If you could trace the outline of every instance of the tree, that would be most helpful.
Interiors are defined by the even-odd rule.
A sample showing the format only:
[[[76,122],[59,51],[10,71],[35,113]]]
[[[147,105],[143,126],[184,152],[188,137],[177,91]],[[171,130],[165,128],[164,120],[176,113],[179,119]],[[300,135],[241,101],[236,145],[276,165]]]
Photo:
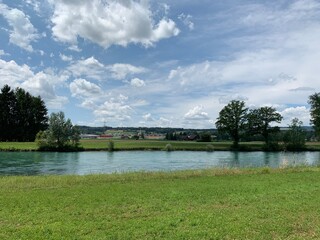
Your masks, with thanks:
[[[269,145],[270,141],[270,135],[271,133],[275,133],[280,131],[279,127],[271,127],[270,124],[274,122],[279,123],[281,122],[283,118],[280,113],[276,112],[276,109],[272,107],[261,107],[261,108],[250,110],[250,112],[248,115],[248,129],[249,133],[254,134],[261,134],[263,137],[267,146]]]
[[[289,126],[289,130],[284,134],[284,138],[283,140],[285,149],[291,151],[295,151],[304,150],[306,141],[305,139],[306,137],[306,133],[302,126],[303,123],[298,118],[294,118]]]
[[[198,141],[203,142],[211,142],[212,140],[211,133],[209,132],[202,132],[200,135],[200,140]]]
[[[47,109],[43,100],[39,97],[35,97],[21,88],[17,88],[14,92],[7,84],[1,89],[0,98],[0,141],[34,141],[36,134],[41,130],[46,129],[47,125]]]
[[[56,113],[52,113],[49,118],[49,128],[45,131],[40,131],[37,135],[37,142],[40,149],[47,150],[45,149],[54,150],[62,150],[77,149],[79,146],[80,135],[79,131],[76,126],[73,126],[70,119],[66,120],[63,112]]]
[[[309,100],[308,102],[311,106],[310,112],[311,116],[310,122],[313,126],[315,131],[315,133],[318,139],[320,138],[320,93],[314,93],[314,94],[309,96]]]
[[[16,98],[13,90],[7,85],[6,85],[1,89],[0,98],[0,140],[3,141],[8,141],[12,140],[12,136],[11,131],[14,129],[15,125],[14,118],[15,120],[16,104]]]
[[[219,116],[215,124],[219,132],[224,132],[229,134],[233,141],[233,145],[236,149],[237,148],[240,140],[240,137],[242,133],[245,129],[247,118],[247,114],[248,108],[245,107],[245,102],[243,101],[233,100],[227,105],[219,112]]]

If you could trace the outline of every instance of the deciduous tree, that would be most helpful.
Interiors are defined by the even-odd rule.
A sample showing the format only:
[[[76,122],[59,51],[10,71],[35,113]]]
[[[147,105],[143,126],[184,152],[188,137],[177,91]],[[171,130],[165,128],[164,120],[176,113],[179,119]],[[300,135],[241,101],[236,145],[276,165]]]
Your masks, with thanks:
[[[66,150],[78,148],[80,138],[80,134],[76,126],[73,126],[70,119],[65,119],[65,116],[63,112],[59,112],[57,113],[52,113],[49,118],[49,125],[47,131],[42,131],[37,134],[37,139],[38,145],[41,149],[46,150]]]
[[[227,105],[219,112],[219,116],[217,119],[216,123],[215,123],[218,130],[219,131],[228,133],[232,139],[234,147],[237,148],[240,140],[240,137],[245,128],[247,120],[247,116],[248,108],[245,107],[245,102],[243,101],[233,100]]]
[[[267,107],[263,107],[256,109],[250,110],[250,112],[248,115],[248,129],[249,133],[254,134],[261,134],[264,138],[266,145],[268,145],[270,140],[270,134],[273,133],[280,131],[279,127],[273,127],[269,125],[272,123],[279,123],[281,122],[283,118],[280,113],[277,112],[275,108],[265,106]]]

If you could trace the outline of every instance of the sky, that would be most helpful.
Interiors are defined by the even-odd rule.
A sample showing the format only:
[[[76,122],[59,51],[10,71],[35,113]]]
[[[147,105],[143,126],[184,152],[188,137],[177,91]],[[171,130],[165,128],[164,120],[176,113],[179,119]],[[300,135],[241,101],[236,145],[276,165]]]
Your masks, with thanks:
[[[50,113],[61,111],[76,125],[124,127],[159,127],[214,128],[220,110],[231,100],[243,100],[250,109],[265,106],[273,106],[285,118],[280,125],[287,126],[294,117],[298,118],[307,126],[310,120],[308,97],[320,89],[320,0],[166,0],[12,0],[0,0],[0,87],[7,84],[13,88],[21,87],[36,96],[40,95],[45,102]]]

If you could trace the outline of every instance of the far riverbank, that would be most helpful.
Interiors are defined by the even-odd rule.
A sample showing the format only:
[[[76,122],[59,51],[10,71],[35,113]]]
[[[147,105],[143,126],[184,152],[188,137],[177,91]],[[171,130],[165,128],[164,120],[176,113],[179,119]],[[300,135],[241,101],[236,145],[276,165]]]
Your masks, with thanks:
[[[232,142],[210,142],[176,141],[150,140],[112,140],[114,143],[114,147],[113,151],[131,151],[129,150],[153,151],[151,150],[160,151],[164,150],[167,151],[228,151],[232,150]],[[38,145],[34,142],[0,142],[0,151],[38,151]],[[108,151],[108,144],[109,140],[81,140],[79,145],[83,148],[79,151]],[[241,142],[238,151],[264,151],[264,142]],[[320,151],[320,142],[307,142],[305,151]]]

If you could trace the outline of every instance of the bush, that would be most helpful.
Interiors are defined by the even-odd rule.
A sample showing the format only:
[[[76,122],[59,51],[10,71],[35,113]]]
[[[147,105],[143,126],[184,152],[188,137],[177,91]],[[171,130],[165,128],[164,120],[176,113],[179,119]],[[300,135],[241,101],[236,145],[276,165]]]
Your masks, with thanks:
[[[113,150],[114,152],[114,141],[110,140],[109,140],[107,144],[108,151],[112,152]]]
[[[173,148],[171,144],[166,144],[165,148],[163,149],[166,151],[173,151]]]
[[[306,134],[302,127],[302,122],[295,118],[294,120],[293,118],[291,125],[289,125],[289,130],[285,133],[283,141],[284,143],[285,150],[292,151],[300,151],[305,150],[306,146],[305,145],[306,139],[305,141],[306,135]]]
[[[214,146],[210,144],[209,143],[206,147],[206,150],[209,152],[213,152],[214,150]]]

